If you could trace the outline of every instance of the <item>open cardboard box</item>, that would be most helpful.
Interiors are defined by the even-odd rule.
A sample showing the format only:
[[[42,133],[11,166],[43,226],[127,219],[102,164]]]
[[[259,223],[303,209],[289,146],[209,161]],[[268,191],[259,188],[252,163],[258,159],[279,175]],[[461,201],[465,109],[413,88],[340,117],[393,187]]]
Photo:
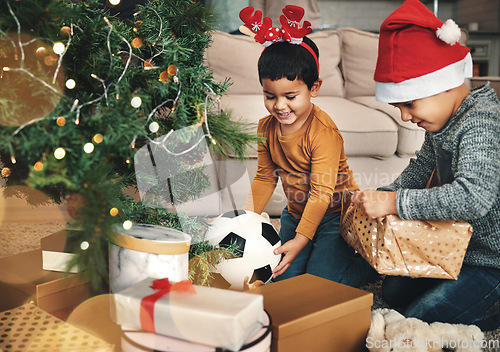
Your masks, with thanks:
[[[81,274],[74,274],[42,270],[42,250],[31,251],[7,257],[0,258],[0,290],[2,298],[0,301],[0,311],[10,309],[32,301],[40,308],[48,312],[52,312],[56,311],[79,304],[93,295],[88,280],[85,280]]]
[[[75,255],[68,248],[74,248],[74,244],[67,241],[66,230],[61,230],[45,237],[40,240],[42,251],[42,255],[43,269],[64,272],[68,272],[67,267],[68,263]],[[73,267],[68,271],[72,273],[77,273],[82,270],[78,267]]]
[[[308,274],[296,277],[252,289],[246,292],[263,294],[264,298],[264,307],[271,317],[273,330],[272,352],[292,352],[315,351],[351,352],[366,351],[365,342],[370,325],[371,309],[373,302],[373,297],[371,293]]]

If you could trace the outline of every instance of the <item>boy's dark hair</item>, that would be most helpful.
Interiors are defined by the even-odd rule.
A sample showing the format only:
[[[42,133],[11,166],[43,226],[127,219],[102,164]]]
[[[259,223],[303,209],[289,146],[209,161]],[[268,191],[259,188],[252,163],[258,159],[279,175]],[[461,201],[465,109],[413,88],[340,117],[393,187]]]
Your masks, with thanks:
[[[278,80],[282,78],[286,78],[291,81],[298,79],[302,80],[310,90],[314,83],[318,80],[319,76],[316,62],[312,54],[305,48],[299,45],[291,44],[287,42],[279,42],[271,45],[264,50],[261,55],[258,62],[258,68],[259,80],[262,84],[262,79],[269,79],[273,81]],[[303,38],[304,43],[310,46],[319,60],[319,50],[313,41],[306,37]]]

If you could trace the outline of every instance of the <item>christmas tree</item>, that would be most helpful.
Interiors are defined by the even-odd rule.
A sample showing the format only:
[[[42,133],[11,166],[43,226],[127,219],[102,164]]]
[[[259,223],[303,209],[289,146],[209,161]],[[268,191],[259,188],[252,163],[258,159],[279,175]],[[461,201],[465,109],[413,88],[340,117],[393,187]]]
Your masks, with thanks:
[[[162,225],[178,229],[189,227],[190,233],[201,234],[206,223],[197,217],[182,219],[166,207],[147,206],[138,199],[126,195],[128,190],[137,188],[135,157],[141,148],[181,130],[173,142],[171,167],[187,171],[177,174],[179,186],[173,195],[167,184],[156,184],[158,194],[168,194],[177,201],[193,199],[211,185],[202,168],[189,168],[196,163],[196,149],[207,144],[213,154],[224,155],[230,152],[243,159],[246,145],[256,141],[256,136],[247,133],[249,126],[230,120],[229,114],[218,109],[218,101],[227,89],[230,82],[216,82],[208,68],[203,65],[204,50],[210,45],[211,12],[199,2],[188,0],[153,0],[138,6],[131,20],[122,20],[110,14],[109,8],[113,2],[107,1],[107,7],[96,0],[5,0],[0,3],[0,155],[3,177],[7,186],[25,185],[48,194],[56,202],[68,201],[69,205],[77,204],[67,229],[68,236],[78,238],[79,247],[72,249],[77,254],[73,264],[84,266],[94,288],[103,288],[108,277],[107,260],[107,246],[114,226],[131,221]],[[210,246],[203,242],[192,248],[192,256],[207,252]],[[16,187],[6,187],[9,196],[25,196],[16,192]],[[223,254],[217,253],[206,260],[215,260]],[[30,203],[37,204],[38,199],[27,199]]]

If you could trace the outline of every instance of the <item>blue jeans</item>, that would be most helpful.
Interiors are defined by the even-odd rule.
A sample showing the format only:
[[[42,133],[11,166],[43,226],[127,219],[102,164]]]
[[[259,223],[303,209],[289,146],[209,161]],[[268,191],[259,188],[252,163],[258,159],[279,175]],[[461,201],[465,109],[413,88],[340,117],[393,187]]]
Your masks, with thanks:
[[[457,280],[448,280],[424,278],[392,277],[387,276],[382,285],[384,299],[391,307],[400,309],[406,317],[414,317],[430,323],[437,321],[458,324],[473,324],[485,331],[494,330],[500,327],[500,270],[491,268],[463,265]]]
[[[339,231],[340,221],[340,211],[329,215],[325,215],[318,227],[314,236],[302,250],[289,267],[283,274],[274,279],[274,281],[282,280],[307,273],[334,281],[354,287],[358,287],[377,279],[378,275],[374,269],[358,254],[350,247],[346,243],[341,236]],[[294,238],[296,234],[296,229],[300,220],[293,217],[285,206],[281,216],[281,226],[279,234],[282,244]]]

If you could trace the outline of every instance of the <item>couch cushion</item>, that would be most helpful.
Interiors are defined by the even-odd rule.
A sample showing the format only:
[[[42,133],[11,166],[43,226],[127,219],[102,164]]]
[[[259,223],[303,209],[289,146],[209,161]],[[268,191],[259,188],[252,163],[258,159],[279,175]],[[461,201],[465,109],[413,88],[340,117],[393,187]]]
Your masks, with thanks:
[[[391,117],[397,124],[398,128],[398,143],[396,152],[400,155],[414,155],[416,151],[420,149],[424,139],[425,131],[421,128],[410,122],[402,121],[400,112],[398,108],[394,107],[389,104],[376,101],[375,97],[371,96],[360,96],[351,98],[350,100],[384,113]]]
[[[313,100],[316,105],[329,114],[341,132],[344,139],[345,150],[347,156],[358,156],[387,157],[393,155],[396,151],[398,135],[398,129],[396,123],[384,113],[345,99],[336,97],[320,97]]]
[[[268,115],[269,113],[264,105],[264,98],[262,93],[258,94],[234,94],[222,96],[221,101],[221,105],[222,109],[231,112],[231,119],[253,125],[254,127],[253,132],[256,133],[259,119]],[[257,157],[256,145],[252,145],[246,148],[246,156],[251,157]]]
[[[333,96],[344,97],[344,84],[341,71],[339,66],[341,58],[340,49],[340,37],[338,32],[333,30],[327,30],[315,32],[308,36],[318,46],[320,57],[319,55],[320,71],[319,76],[324,80],[321,89],[321,95],[326,96]]]
[[[396,151],[398,135],[397,125],[389,116],[379,111],[340,97],[326,97],[321,95],[311,101],[328,113],[338,127],[344,138],[346,155],[351,156],[361,156],[384,157],[393,155]],[[257,126],[258,120],[268,114],[264,104],[262,95],[230,95],[222,97],[222,109],[231,111],[233,119],[242,121]],[[257,156],[255,146],[247,148],[246,155],[253,158]]]
[[[224,81],[229,77],[233,83],[229,89],[229,94],[262,94],[262,89],[258,79],[257,66],[257,62],[263,48],[260,44],[256,43],[254,39],[244,35],[233,35],[219,31],[215,31],[212,36],[213,40],[212,44],[207,49],[205,53],[206,64],[212,69],[214,77],[217,81]]]
[[[349,98],[357,96],[364,96],[375,95],[375,83],[373,78],[378,54],[378,34],[363,31],[349,28],[344,28],[339,30],[341,38],[342,54],[342,61],[341,66],[345,82],[345,96]]]
[[[262,89],[258,79],[257,63],[264,47],[246,35],[233,35],[218,31],[215,31],[212,36],[213,40],[211,46],[206,50],[205,57],[206,64],[212,69],[214,77],[217,81],[224,81],[227,77],[233,82],[227,94],[262,94]],[[320,76],[323,80],[322,95],[343,96],[343,80],[339,65],[340,61],[340,38],[337,31],[329,30],[314,33],[309,36],[317,44],[320,54]]]

